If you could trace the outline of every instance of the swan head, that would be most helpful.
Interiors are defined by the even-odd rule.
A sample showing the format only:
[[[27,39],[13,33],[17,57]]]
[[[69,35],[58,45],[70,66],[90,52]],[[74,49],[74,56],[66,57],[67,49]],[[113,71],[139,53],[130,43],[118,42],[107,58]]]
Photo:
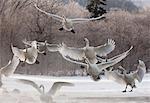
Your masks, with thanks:
[[[89,40],[86,38],[84,38],[84,40],[86,43],[86,47],[89,47]]]
[[[113,71],[114,68],[113,67],[109,67],[109,71]]]
[[[62,16],[65,22],[66,21],[67,22],[66,18],[67,20],[66,16],[62,15],[64,16]]]
[[[63,41],[61,45],[64,47],[68,47],[67,46]]]
[[[118,69],[122,70],[123,74],[126,74],[127,71],[121,66],[119,66]]]
[[[39,87],[41,89],[42,89],[43,94],[45,91],[45,89],[44,85],[41,84]]]
[[[144,66],[145,65],[143,61],[142,60],[138,60],[139,64],[139,65]]]
[[[88,65],[88,68],[90,64],[91,64],[88,58],[84,57],[83,58]]]
[[[118,68],[124,71],[126,70],[121,66],[118,66]]]
[[[38,48],[37,47],[37,41],[32,41],[31,43],[32,47]]]

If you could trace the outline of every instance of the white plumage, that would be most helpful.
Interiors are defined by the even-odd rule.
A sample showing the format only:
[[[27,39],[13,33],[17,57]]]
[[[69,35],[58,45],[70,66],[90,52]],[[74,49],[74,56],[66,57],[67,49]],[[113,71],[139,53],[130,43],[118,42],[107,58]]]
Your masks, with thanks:
[[[38,56],[37,41],[32,41],[31,43],[31,47],[24,49],[20,49],[16,47],[13,47],[13,45],[11,45],[12,51],[14,55],[20,59],[20,61],[26,62],[26,63],[30,64],[34,64],[36,61]]]
[[[114,65],[118,63],[126,57],[129,53],[133,47],[131,45],[131,48],[125,52],[116,56],[115,56],[111,58],[106,61],[101,62],[103,63],[94,64],[90,63],[91,62],[87,59],[89,58],[86,58],[87,66],[87,71],[94,81],[96,81],[100,79],[100,76],[99,78],[101,71],[102,73],[102,69],[103,70]]]
[[[8,64],[0,69],[0,86],[2,86],[2,83],[1,78],[2,80],[2,75],[6,76],[7,77],[13,74],[15,71],[20,62],[19,58],[15,56],[13,56],[12,60],[9,61]]]
[[[73,86],[75,85],[69,82],[60,82],[62,81],[54,82],[54,83],[48,92],[45,92],[45,87],[42,85],[39,86],[34,82],[30,80],[20,79],[18,81],[23,83],[27,85],[31,85],[33,87],[40,93],[40,97],[41,101],[45,102],[46,103],[53,103],[53,99],[52,96],[55,96],[56,92],[57,92],[62,88],[60,87],[67,86]],[[44,90],[41,90],[41,86],[43,89]]]
[[[65,29],[67,31],[72,31],[70,32],[75,33],[74,29],[73,24],[78,23],[86,22],[91,21],[102,19],[105,17],[103,16],[102,16],[95,18],[88,18],[90,19],[86,18],[73,18],[75,19],[65,18],[67,17],[63,16],[62,17],[57,15],[46,12],[41,9],[36,6],[38,5],[34,5],[37,10],[49,16],[58,21],[62,23],[62,28],[59,29],[61,30]]]
[[[103,45],[95,47],[89,46],[89,41],[86,37],[85,40],[86,42],[86,46],[82,48],[69,47],[65,44],[64,43],[57,45],[59,44],[52,44],[46,43],[46,44],[42,42],[37,42],[38,46],[46,46],[46,47],[48,51],[53,52],[59,52],[63,57],[65,59],[68,61],[79,64],[84,65],[85,63],[85,62],[84,58],[87,57],[91,63],[97,63],[98,61],[96,56],[98,55],[101,56],[105,56],[110,53],[115,49],[115,44],[114,40],[110,39],[108,39],[108,43],[106,43]],[[28,41],[24,42],[24,44],[26,44],[31,45],[31,41]],[[100,60],[104,60],[104,61],[106,60],[102,59]]]
[[[119,69],[123,70],[123,74],[120,73],[116,70],[112,71],[112,70],[109,71],[105,70],[105,76],[109,79],[114,81],[120,84],[126,85],[126,87],[124,91],[122,92],[126,92],[127,87],[128,85],[132,87],[130,88],[132,88],[130,92],[136,87],[135,82],[135,80],[139,80],[137,81],[141,82],[143,78],[145,73],[146,73],[146,67],[144,62],[140,60],[139,59],[139,63],[137,67],[137,70],[133,72],[128,74],[126,73],[126,69],[121,66],[119,66]]]

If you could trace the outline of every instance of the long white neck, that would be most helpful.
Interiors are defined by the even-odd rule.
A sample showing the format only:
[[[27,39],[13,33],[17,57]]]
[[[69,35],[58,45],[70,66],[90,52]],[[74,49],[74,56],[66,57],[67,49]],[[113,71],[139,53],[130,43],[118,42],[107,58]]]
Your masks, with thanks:
[[[86,47],[89,47],[89,40],[86,38],[85,37]]]
[[[65,22],[67,22],[67,18],[63,15],[63,18]]]
[[[42,93],[44,94],[45,93],[45,89],[44,85],[40,85],[39,89],[40,88],[42,88]]]
[[[31,43],[32,47],[33,48],[37,49],[37,43],[38,42],[34,41]]]

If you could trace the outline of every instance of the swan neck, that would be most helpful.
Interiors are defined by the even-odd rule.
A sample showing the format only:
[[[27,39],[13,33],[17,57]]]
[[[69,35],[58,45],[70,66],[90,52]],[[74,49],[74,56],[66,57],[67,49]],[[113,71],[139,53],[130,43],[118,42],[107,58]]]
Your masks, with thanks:
[[[64,21],[67,22],[67,20],[65,16],[63,16]]]
[[[45,89],[43,85],[40,85],[41,90],[42,88],[42,93],[45,93]]]
[[[86,43],[86,47],[89,47],[89,41],[87,39]]]

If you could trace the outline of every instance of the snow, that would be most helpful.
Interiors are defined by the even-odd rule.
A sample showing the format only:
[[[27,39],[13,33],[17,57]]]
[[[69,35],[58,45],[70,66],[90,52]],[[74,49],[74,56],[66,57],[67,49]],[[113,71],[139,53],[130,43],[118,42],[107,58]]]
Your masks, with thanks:
[[[71,87],[62,87],[60,91],[58,91],[58,92],[54,98],[53,98],[56,103],[113,103],[111,102],[118,103],[127,103],[125,102],[132,103],[150,103],[150,74],[146,74],[142,82],[143,83],[136,83],[138,87],[134,89],[133,92],[129,92],[123,93],[120,91],[124,90],[125,86],[117,84],[117,83],[107,80],[104,76],[101,81],[95,82],[88,77],[79,77],[81,76],[73,77],[56,77],[44,76],[30,75],[26,75],[14,74],[8,78],[4,77],[2,80],[4,85],[0,89],[0,103],[44,103],[40,101],[39,94],[34,88],[28,85],[24,85],[24,84],[18,82],[17,79],[27,79],[35,81],[38,85],[42,84],[46,87],[46,91],[48,91],[54,82],[59,81],[65,81],[70,82],[75,84],[75,86]],[[130,90],[130,87],[127,89]]]

